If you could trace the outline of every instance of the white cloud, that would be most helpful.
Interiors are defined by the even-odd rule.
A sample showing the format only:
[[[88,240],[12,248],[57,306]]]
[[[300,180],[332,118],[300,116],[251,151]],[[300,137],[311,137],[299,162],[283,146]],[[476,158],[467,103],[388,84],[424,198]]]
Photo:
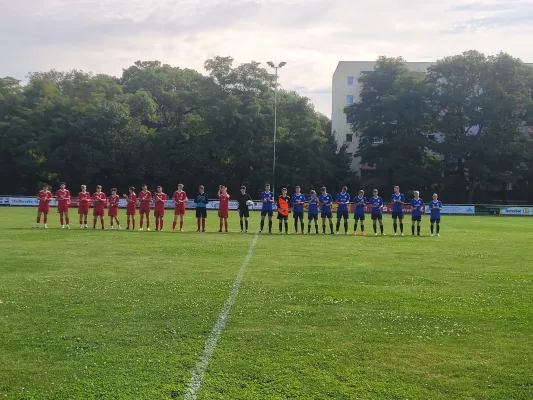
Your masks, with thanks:
[[[238,63],[250,61],[287,61],[287,66],[280,70],[280,82],[286,89],[296,89],[313,100],[317,109],[327,115],[331,113],[331,77],[339,60],[374,60],[380,55],[401,56],[411,61],[427,61],[473,49],[493,54],[501,50],[533,63],[533,47],[529,44],[533,31],[533,0],[478,1],[396,0],[380,0],[363,2],[350,0],[324,1],[241,0],[229,1],[205,0],[156,1],[140,0],[93,0],[89,1],[57,0],[21,0],[13,1],[3,0],[0,16],[0,51],[3,56],[0,65],[0,76],[9,75],[22,79],[29,71],[77,69],[118,75],[136,60],[159,60],[170,64],[202,70],[205,59],[217,55],[231,55]]]

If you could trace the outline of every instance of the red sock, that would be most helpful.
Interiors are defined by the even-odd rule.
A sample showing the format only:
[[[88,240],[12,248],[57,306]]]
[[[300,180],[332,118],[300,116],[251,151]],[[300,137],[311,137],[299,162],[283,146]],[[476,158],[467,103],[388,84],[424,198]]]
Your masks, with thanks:
[[[199,218],[198,217],[197,222],[198,230],[202,229],[201,228],[201,219]]]
[[[177,222],[178,221],[173,221],[172,229],[175,230],[175,229]]]
[[[63,217],[60,217],[60,223],[62,226],[64,221]]]
[[[110,222],[110,226],[113,227],[113,219],[111,218]]]
[[[161,231],[163,228],[163,224],[164,222],[162,218],[160,221],[160,227]]]
[[[67,216],[66,220],[66,224],[69,225],[69,219]]]
[[[143,229],[143,218],[141,218],[140,223],[140,229]]]
[[[201,223],[202,221],[202,230],[205,231],[205,219],[202,219]]]
[[[225,230],[227,233],[228,229],[228,223],[226,219],[225,224]]]
[[[132,221],[133,228],[135,231],[136,221],[135,220]]]
[[[81,217],[79,221],[80,223],[81,226],[83,223],[83,221]]]
[[[87,220],[86,217],[84,220],[84,224],[87,225]]]
[[[93,228],[95,228],[96,227],[97,219],[98,218],[94,218],[93,223]]]
[[[222,231],[223,225],[222,219],[219,224],[219,230]]]
[[[156,230],[160,229],[159,228],[159,219],[156,219],[155,224]]]
[[[184,221],[180,220],[180,230],[183,229],[183,222]]]
[[[130,228],[130,220],[128,217],[127,224],[127,228]]]
[[[40,223],[40,219],[41,219],[39,215],[36,220],[37,223]]]
[[[47,216],[44,216],[44,223],[47,224],[48,218]]]
[[[104,221],[105,220],[101,219],[101,227],[104,228]]]
[[[146,225],[147,229],[149,229],[150,223],[150,221],[147,217]]]

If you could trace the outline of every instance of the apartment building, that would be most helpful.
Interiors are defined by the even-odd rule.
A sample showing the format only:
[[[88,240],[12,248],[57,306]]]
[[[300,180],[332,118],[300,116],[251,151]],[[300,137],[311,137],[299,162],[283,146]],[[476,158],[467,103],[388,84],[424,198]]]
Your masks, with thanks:
[[[340,61],[333,75],[332,84],[332,130],[336,137],[339,146],[345,143],[348,145],[348,152],[351,154],[355,153],[358,147],[358,141],[347,120],[344,110],[346,106],[358,101],[361,88],[358,78],[362,75],[374,72],[375,61]],[[407,62],[406,64],[409,69],[415,71],[426,71],[428,67],[435,63],[429,62]],[[354,158],[351,165],[351,169],[358,173],[363,167],[358,158]]]
[[[357,151],[358,145],[358,140],[356,136],[352,131],[346,115],[344,112],[344,107],[360,100],[359,96],[361,89],[361,85],[357,79],[362,75],[372,73],[376,64],[375,61],[340,61],[333,75],[332,82],[332,130],[335,135],[339,145],[348,144],[348,153],[353,154]],[[435,62],[406,62],[407,68],[412,71],[426,71],[430,66],[435,64]],[[361,169],[369,168],[361,163],[360,158],[353,158],[351,168],[355,173],[360,173]],[[533,139],[533,126],[525,126],[524,133]],[[526,63],[533,68],[533,63]]]

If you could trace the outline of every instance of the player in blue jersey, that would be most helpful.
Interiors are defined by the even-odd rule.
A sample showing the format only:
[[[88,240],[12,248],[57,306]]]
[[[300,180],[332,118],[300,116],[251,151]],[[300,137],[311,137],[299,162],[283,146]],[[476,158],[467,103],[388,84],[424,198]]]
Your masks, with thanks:
[[[311,190],[310,194],[311,196],[308,203],[308,234],[310,234],[311,228],[311,221],[313,221],[314,219],[316,234],[320,233],[319,232],[318,223],[319,203],[319,199],[318,198],[315,190]]]
[[[438,195],[433,193],[433,200],[429,204],[431,214],[430,219],[430,224],[431,236],[433,236],[434,230],[434,225],[436,222],[436,235],[440,237],[440,224],[441,218],[442,202],[438,199]]]
[[[424,204],[423,200],[419,196],[419,192],[414,190],[414,199],[411,200],[410,204],[412,208],[412,236],[416,235],[415,234],[415,222],[417,226],[417,236],[420,236],[420,229],[421,229],[420,225],[421,223]]]
[[[272,234],[272,219],[273,213],[274,193],[270,191],[270,185],[266,183],[265,187],[265,191],[261,193],[262,208],[261,213],[260,233],[262,233],[264,226],[265,217],[268,216],[268,223],[269,233]]]
[[[292,196],[291,201],[293,208],[293,213],[295,233],[298,234],[298,221],[300,221],[301,233],[304,234],[304,222],[303,217],[304,211],[305,195],[302,194],[300,190],[301,190],[299,186],[295,186],[295,192]]]
[[[350,202],[350,196],[347,192],[347,188],[348,187],[344,186],[341,191],[341,192],[336,195],[336,201],[338,206],[337,210],[337,214],[336,233],[339,233],[340,224],[342,219],[344,219],[344,226],[345,234],[348,234],[348,222],[349,214],[348,209]]]
[[[403,229],[404,231],[403,220],[404,217],[403,212],[403,206],[405,202],[405,196],[400,193],[400,186],[394,186],[394,192],[391,197],[390,201],[392,204],[392,213],[393,223],[394,235],[397,235],[397,230],[398,226],[397,221],[399,220],[400,231],[402,236],[404,236]]]
[[[326,219],[330,220],[329,221],[330,229],[332,234],[334,234],[332,218],[332,211],[333,197],[327,192],[326,187],[321,187],[321,193],[319,198],[321,213],[323,233],[324,235],[326,232]]]
[[[373,222],[374,235],[377,236],[377,221],[379,221],[381,235],[384,235],[382,211],[383,207],[383,200],[378,194],[378,190],[374,188],[373,193],[373,197],[369,198],[369,203],[372,208],[371,214],[371,218]]]
[[[361,235],[366,235],[364,229],[365,212],[365,208],[368,200],[364,196],[364,191],[360,190],[358,195],[353,198],[353,202],[355,206],[354,215],[354,235],[358,234],[357,233],[357,227],[358,221],[360,221],[361,231]]]

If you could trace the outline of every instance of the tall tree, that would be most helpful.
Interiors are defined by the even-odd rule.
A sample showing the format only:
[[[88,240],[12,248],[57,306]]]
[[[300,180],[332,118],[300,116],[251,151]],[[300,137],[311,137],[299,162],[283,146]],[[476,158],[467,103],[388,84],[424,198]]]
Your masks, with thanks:
[[[434,155],[428,152],[429,144],[428,133],[432,131],[431,109],[428,100],[430,89],[425,81],[425,74],[421,72],[412,72],[408,70],[402,58],[394,58],[380,57],[377,61],[373,73],[361,76],[362,89],[359,102],[346,107],[345,111],[352,124],[352,129],[359,139],[359,148],[356,154],[364,163],[375,166],[374,182],[389,188],[397,183],[406,188],[419,189],[436,184],[439,180],[439,174],[435,167],[438,163]]]
[[[443,134],[443,143],[435,148],[444,156],[447,178],[446,184],[458,189],[456,201],[473,202],[476,192],[480,191],[478,199],[484,200],[481,195],[485,190],[513,183],[515,172],[518,171],[521,147],[519,143],[523,138],[523,128],[527,114],[531,107],[531,93],[528,84],[528,77],[531,72],[521,61],[503,53],[489,57],[475,51],[471,51],[441,60],[429,70],[429,78],[434,88],[432,102],[437,112],[437,130]]]

